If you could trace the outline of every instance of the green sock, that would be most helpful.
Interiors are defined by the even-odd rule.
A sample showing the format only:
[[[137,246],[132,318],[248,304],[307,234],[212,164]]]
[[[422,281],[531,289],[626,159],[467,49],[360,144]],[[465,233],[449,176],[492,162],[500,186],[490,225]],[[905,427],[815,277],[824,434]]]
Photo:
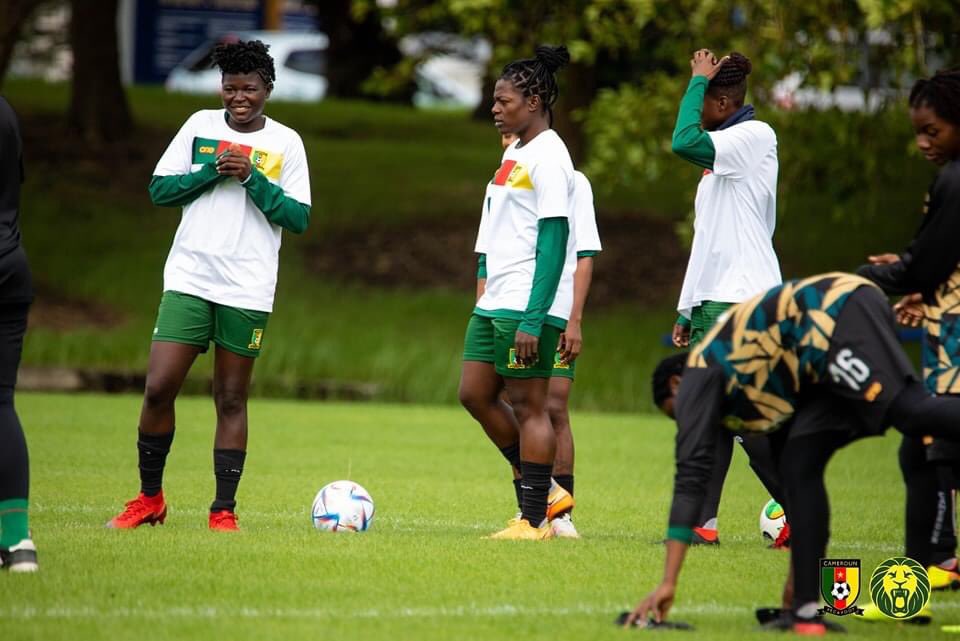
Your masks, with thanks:
[[[28,515],[28,499],[11,499],[0,501],[0,548],[7,549],[23,540],[29,538]]]

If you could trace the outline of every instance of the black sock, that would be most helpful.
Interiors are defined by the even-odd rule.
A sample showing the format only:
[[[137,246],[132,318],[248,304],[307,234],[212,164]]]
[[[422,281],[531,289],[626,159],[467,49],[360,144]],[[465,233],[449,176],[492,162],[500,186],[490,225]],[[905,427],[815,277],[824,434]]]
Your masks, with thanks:
[[[550,485],[550,480],[552,469],[552,464],[542,464],[522,461],[520,465],[522,476],[521,482],[522,492],[522,518],[526,520],[534,527],[538,527],[546,516],[547,502]]]
[[[521,484],[521,479],[514,479],[513,481],[517,502],[518,510],[522,510],[522,498],[523,494]]]
[[[139,457],[139,467],[141,483],[141,492],[148,497],[156,496],[162,490],[162,479],[166,458],[169,452],[174,436],[174,430],[169,433],[157,435],[138,432],[138,438],[137,445]]]
[[[516,469],[520,469],[520,451],[519,442],[499,449],[508,462]]]
[[[216,480],[216,497],[210,508],[211,512],[226,510],[234,511],[236,504],[235,497],[237,489],[243,470],[246,452],[242,450],[226,449],[214,449],[214,469]]]
[[[571,474],[567,475],[554,475],[553,479],[572,496],[574,495],[574,476]]]

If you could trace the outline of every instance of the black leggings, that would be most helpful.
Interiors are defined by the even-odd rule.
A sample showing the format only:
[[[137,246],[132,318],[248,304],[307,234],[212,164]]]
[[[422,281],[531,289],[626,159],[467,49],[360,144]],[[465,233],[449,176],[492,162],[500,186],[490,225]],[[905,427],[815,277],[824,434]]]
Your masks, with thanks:
[[[29,475],[27,447],[23,431],[14,407],[14,391],[27,321],[29,303],[0,303],[0,501],[15,498],[28,498]]]
[[[701,510],[698,525],[702,526],[710,519],[717,517],[726,475],[732,458],[734,441],[738,439],[748,457],[750,466],[772,498],[783,505],[783,496],[769,439],[763,436],[751,435],[737,437],[723,429],[716,442],[713,466]]]
[[[960,463],[954,460],[929,460],[928,449],[921,438],[904,436],[899,451],[899,461],[906,488],[905,529],[906,533],[905,554],[925,566],[939,564],[955,557],[957,544],[954,522],[953,490],[957,487],[957,474]]]
[[[783,430],[773,435],[771,442],[777,457],[785,509],[791,527],[791,560],[794,570],[794,608],[819,600],[819,559],[824,557],[829,537],[829,504],[824,479],[825,468],[833,454],[851,441],[851,433],[843,430],[821,432],[788,439],[788,430]]]

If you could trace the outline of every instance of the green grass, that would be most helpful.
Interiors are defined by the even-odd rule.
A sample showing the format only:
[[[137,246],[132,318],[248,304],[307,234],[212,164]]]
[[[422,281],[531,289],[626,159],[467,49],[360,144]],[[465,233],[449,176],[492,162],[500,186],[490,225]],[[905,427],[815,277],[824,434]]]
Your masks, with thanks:
[[[252,402],[250,452],[238,499],[242,533],[227,536],[206,531],[206,512],[213,486],[210,468],[213,410],[208,398],[183,398],[178,405],[178,429],[164,485],[171,511],[165,526],[128,532],[107,531],[101,526],[137,491],[134,425],[140,399],[130,396],[20,394],[17,403],[31,446],[32,525],[43,568],[36,576],[0,575],[0,639],[239,639],[626,639],[630,634],[611,625],[616,612],[632,606],[656,583],[662,569],[662,538],[671,489],[672,428],[665,419],[652,416],[576,413],[578,526],[584,539],[530,544],[487,541],[481,537],[501,526],[514,509],[506,464],[464,411],[413,405],[339,404],[266,400]],[[777,603],[788,555],[763,548],[756,518],[767,497],[738,450],[731,469],[721,513],[722,547],[692,551],[681,582],[674,616],[695,624],[702,639],[769,638],[753,632],[752,608]],[[833,511],[831,555],[861,558],[865,572],[901,550],[903,489],[896,466],[896,436],[858,442],[839,453],[827,471]],[[371,531],[360,536],[314,532],[307,513],[317,488],[341,477],[361,482],[373,495],[378,510]],[[854,639],[927,638],[934,630],[846,621]],[[936,595],[937,625],[960,622],[957,597]]]

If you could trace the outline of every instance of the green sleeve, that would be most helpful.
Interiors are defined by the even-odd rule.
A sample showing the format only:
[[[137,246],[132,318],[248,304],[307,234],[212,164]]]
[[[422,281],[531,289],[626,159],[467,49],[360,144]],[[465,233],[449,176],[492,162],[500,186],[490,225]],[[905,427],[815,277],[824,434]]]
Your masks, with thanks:
[[[678,317],[675,323],[676,324],[687,329],[691,328],[691,320],[681,314]]]
[[[218,174],[214,165],[212,162],[204,164],[199,171],[183,175],[153,176],[148,189],[152,202],[159,206],[182,206],[190,203],[201,195],[212,186],[227,177]]]
[[[518,330],[539,337],[544,320],[553,303],[564,265],[566,254],[566,247],[569,234],[569,223],[565,217],[554,217],[540,220],[538,224],[538,234],[536,250],[535,268],[531,292],[526,311],[522,315]]]
[[[577,258],[594,257],[600,253],[599,251],[591,250],[586,250],[582,251],[577,251]]]
[[[290,231],[299,234],[305,231],[309,222],[310,210],[309,206],[287,196],[281,187],[270,182],[263,173],[257,169],[253,169],[247,181],[242,183],[251,199],[269,221]]]
[[[709,135],[702,129],[701,120],[704,99],[709,80],[704,76],[694,76],[691,80],[680,104],[672,140],[672,151],[679,156],[699,166],[712,170],[715,157],[715,148]]]
[[[478,255],[478,262],[477,279],[487,279],[486,262],[486,253],[482,253]]]

